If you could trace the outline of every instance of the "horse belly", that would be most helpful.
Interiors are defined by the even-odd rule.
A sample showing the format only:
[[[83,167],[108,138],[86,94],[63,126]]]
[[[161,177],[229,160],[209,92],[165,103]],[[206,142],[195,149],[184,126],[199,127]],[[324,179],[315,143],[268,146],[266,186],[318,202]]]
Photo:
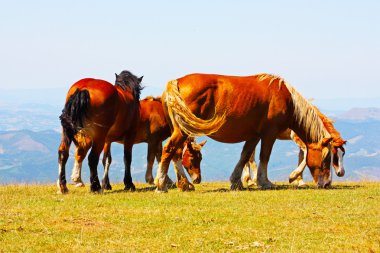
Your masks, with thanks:
[[[236,143],[249,140],[255,138],[259,137],[262,128],[263,122],[257,117],[251,116],[253,117],[237,118],[231,118],[227,117],[225,124],[215,133],[209,137],[219,142],[230,143]]]

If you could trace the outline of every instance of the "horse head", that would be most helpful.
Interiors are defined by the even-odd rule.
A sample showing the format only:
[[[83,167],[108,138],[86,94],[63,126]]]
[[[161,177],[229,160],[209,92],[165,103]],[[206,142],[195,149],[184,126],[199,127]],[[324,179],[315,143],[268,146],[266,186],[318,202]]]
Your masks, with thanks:
[[[332,164],[335,170],[336,175],[339,177],[343,177],[345,173],[343,162],[343,158],[345,154],[345,150],[343,146],[347,143],[347,141],[340,139],[338,140],[334,140],[332,144],[332,153],[333,155]]]
[[[143,87],[141,86],[141,82],[143,78],[143,75],[139,78],[130,72],[131,71],[123,70],[118,76],[115,72],[116,79],[115,82],[115,86],[117,86],[126,91],[128,91],[132,92],[134,98],[138,101],[140,100],[140,94]]]
[[[207,141],[207,140],[204,141],[200,143],[196,143],[194,138],[189,137],[186,141],[185,144],[183,152],[182,161],[183,165],[188,173],[191,177],[193,181],[194,184],[199,184],[201,181],[201,169],[200,165],[202,158],[201,150]]]
[[[331,145],[332,138],[328,137],[319,142],[306,144],[307,148],[306,163],[309,168],[313,178],[314,182],[317,183],[318,188],[328,188],[331,184],[331,169],[330,171],[331,163],[331,157],[332,143]]]

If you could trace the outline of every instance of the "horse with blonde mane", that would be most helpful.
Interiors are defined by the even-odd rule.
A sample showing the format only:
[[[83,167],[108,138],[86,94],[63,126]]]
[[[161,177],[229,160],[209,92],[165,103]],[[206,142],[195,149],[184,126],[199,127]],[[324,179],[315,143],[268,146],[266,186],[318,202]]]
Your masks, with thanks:
[[[140,115],[138,119],[138,124],[135,135],[134,144],[142,143],[144,142],[148,144],[147,157],[147,168],[145,177],[146,183],[153,184],[154,180],[152,173],[153,166],[155,158],[160,162],[162,151],[162,142],[170,136],[171,132],[169,125],[166,121],[160,97],[152,97],[150,96],[140,100]],[[195,138],[189,137],[184,143],[183,148],[180,148],[173,158],[173,163],[177,173],[177,163],[181,162],[188,173],[192,178],[194,183],[201,183],[200,164],[202,159],[201,150],[207,141],[196,143]],[[107,143],[103,149],[103,158],[104,174],[102,182],[102,188],[106,190],[112,190],[109,178],[109,169],[112,161],[111,150],[111,143]],[[81,178],[81,165],[84,158],[85,157],[76,155],[71,177],[72,181],[78,186],[85,186]],[[170,178],[169,180],[168,185],[174,184],[173,183]],[[89,145],[86,149],[90,149]],[[75,153],[78,154],[78,149]],[[119,141],[117,142],[123,144],[123,143]]]
[[[84,158],[89,148],[91,149],[88,159],[90,170],[90,188],[92,192],[98,192],[102,190],[97,173],[97,166],[99,161],[99,157],[105,144],[117,141],[123,141],[124,145],[124,155],[125,171],[124,178],[125,190],[136,190],[132,180],[130,168],[132,156],[132,148],[137,126],[140,107],[139,103],[140,93],[142,89],[140,85],[143,77],[138,78],[129,71],[122,71],[119,76],[116,73],[116,84],[114,85],[106,81],[97,79],[89,78],[82,79],[72,85],[67,94],[65,106],[60,117],[62,128],[62,140],[58,150],[59,176],[57,184],[61,193],[68,193],[65,171],[65,167],[69,154],[69,148],[72,141],[78,147],[76,155]],[[81,166],[81,163],[76,165]]]
[[[260,162],[258,168],[258,187],[263,188],[270,188],[274,186],[267,177],[267,167],[274,142],[279,134],[289,128],[295,132],[306,145],[307,149],[306,161],[313,176],[321,187],[328,183],[330,172],[330,168],[325,168],[322,164],[331,151],[331,136],[326,129],[315,108],[298,92],[289,84],[278,76],[263,74],[241,77],[210,74],[191,74],[169,82],[162,96],[165,112],[168,116],[174,129],[169,140],[165,145],[155,180],[157,191],[167,191],[166,185],[168,165],[177,148],[181,146],[188,136],[199,136],[206,135],[219,142],[234,143],[245,141],[240,159],[236,165],[230,179],[232,190],[239,190],[243,188],[241,178],[243,167],[248,161],[257,144],[261,140]]]
[[[322,113],[315,107],[325,127],[332,137],[332,163],[335,173],[339,177],[343,177],[345,174],[343,159],[345,152],[344,146],[347,141],[343,139],[338,131],[334,126],[333,121],[328,117]],[[306,157],[305,155],[307,151],[306,146],[298,136],[294,132],[288,129],[283,132],[276,138],[279,140],[293,140],[298,146],[300,150],[299,155],[298,167],[290,174],[289,179],[289,183],[295,182],[296,186],[302,187],[306,185],[303,179],[303,172],[306,166]],[[255,160],[255,150],[254,150],[248,162],[245,166],[243,172],[243,182],[249,187],[256,184],[257,176],[257,166]],[[250,172],[252,170],[252,178]],[[325,186],[329,186],[331,182]]]

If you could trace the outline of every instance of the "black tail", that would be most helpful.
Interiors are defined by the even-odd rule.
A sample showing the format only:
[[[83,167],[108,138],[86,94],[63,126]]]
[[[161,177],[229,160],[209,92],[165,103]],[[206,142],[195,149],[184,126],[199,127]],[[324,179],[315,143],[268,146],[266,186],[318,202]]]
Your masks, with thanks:
[[[78,144],[74,138],[78,131],[83,128],[88,108],[90,104],[90,95],[88,90],[81,90],[77,89],[69,98],[67,101],[60,117],[61,124],[63,128],[63,132],[66,143],[72,141],[77,145]]]

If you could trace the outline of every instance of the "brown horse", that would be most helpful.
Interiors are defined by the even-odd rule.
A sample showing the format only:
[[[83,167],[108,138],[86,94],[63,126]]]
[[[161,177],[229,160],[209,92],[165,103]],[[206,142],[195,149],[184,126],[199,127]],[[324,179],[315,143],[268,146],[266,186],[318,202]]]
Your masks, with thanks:
[[[343,159],[345,152],[344,144],[345,145],[347,141],[342,138],[341,135],[334,126],[332,120],[328,117],[322,113],[315,107],[318,112],[318,114],[327,130],[332,137],[332,163],[335,173],[339,177],[343,177],[345,173],[343,162]],[[298,167],[290,174],[289,179],[290,184],[295,181],[297,186],[301,187],[305,185],[302,174],[306,166],[306,157],[305,155],[307,151],[306,146],[298,136],[294,132],[288,129],[283,132],[276,138],[279,140],[292,140],[298,145],[300,149],[299,154],[299,158]],[[248,162],[245,166],[243,173],[243,183],[247,183],[248,187],[255,184],[257,175],[257,168],[256,163],[254,158],[255,154],[254,150]],[[251,180],[250,170],[252,170],[253,177]],[[325,185],[329,186],[331,183]]]
[[[63,129],[62,138],[58,153],[59,169],[58,187],[61,193],[69,192],[66,185],[65,166],[68,158],[70,143],[73,141],[78,148],[76,154],[82,162],[91,146],[91,151],[88,158],[90,170],[90,175],[91,191],[96,192],[101,190],[100,182],[98,178],[97,169],[100,154],[105,145],[115,141],[123,141],[124,145],[124,157],[125,169],[124,182],[126,190],[134,190],[135,187],[132,181],[130,170],[132,148],[137,126],[140,107],[139,102],[140,93],[142,89],[140,85],[143,77],[138,78],[129,71],[122,71],[119,76],[116,73],[116,82],[115,86],[108,82],[103,80],[88,78],[80,80],[71,86],[68,92],[66,100],[65,106],[60,117]]]
[[[322,185],[326,183],[330,171],[325,171],[321,164],[331,151],[330,142],[332,138],[324,126],[315,108],[290,85],[281,78],[273,75],[265,74],[244,77],[207,74],[192,74],[169,82],[163,94],[164,109],[170,119],[174,129],[170,138],[164,147],[162,156],[155,180],[157,191],[166,191],[166,176],[169,163],[177,148],[181,146],[187,136],[197,136],[206,135],[220,142],[233,143],[245,141],[241,156],[230,178],[232,190],[243,188],[241,178],[243,167],[248,161],[257,144],[261,139],[260,163],[258,169],[258,185],[262,188],[269,188],[273,186],[267,177],[267,167],[273,144],[279,134],[289,128],[293,130],[303,141],[307,147],[307,155],[306,160],[314,178]]]
[[[165,118],[160,97],[147,97],[147,98],[140,100],[140,115],[135,137],[134,144],[143,143],[143,142],[148,143],[147,162],[147,169],[145,177],[147,183],[153,184],[154,180],[152,174],[152,170],[155,157],[159,163],[160,162],[162,151],[162,142],[170,136],[170,128]],[[185,142],[183,148],[179,149],[177,153],[173,158],[173,164],[177,167],[177,162],[182,159],[182,163],[185,168],[193,180],[193,183],[200,183],[201,179],[200,172],[200,163],[202,159],[201,150],[206,142],[196,143],[195,138],[189,137]],[[109,170],[112,160],[110,149],[111,149],[111,143],[104,145],[103,154],[103,164],[105,171],[102,183],[102,189],[111,190],[112,188],[109,181]],[[71,177],[72,181],[78,186],[84,186],[81,177],[81,169],[82,161],[79,160],[80,157],[76,156],[76,158]],[[174,183],[169,179],[168,185]],[[176,168],[177,170],[182,168]]]

